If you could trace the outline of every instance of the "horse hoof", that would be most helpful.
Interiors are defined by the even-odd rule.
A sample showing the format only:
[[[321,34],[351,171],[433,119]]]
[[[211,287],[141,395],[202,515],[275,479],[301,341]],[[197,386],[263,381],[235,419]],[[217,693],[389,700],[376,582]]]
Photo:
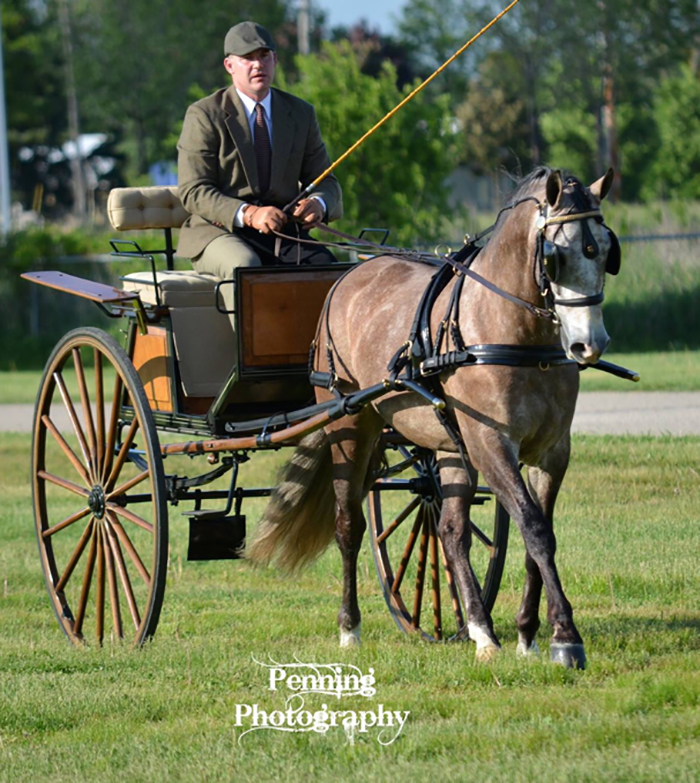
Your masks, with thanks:
[[[361,643],[361,627],[359,623],[354,629],[349,630],[340,629],[340,648],[359,647]]]
[[[533,640],[529,646],[526,646],[525,642],[519,641],[516,648],[516,656],[526,658],[540,658],[540,650],[535,640]]]
[[[496,645],[485,645],[487,646],[477,647],[475,655],[475,659],[477,663],[489,663],[495,660],[501,651],[501,647]]]
[[[550,661],[564,666],[567,668],[585,669],[586,662],[586,658],[583,644],[552,643],[550,647]]]

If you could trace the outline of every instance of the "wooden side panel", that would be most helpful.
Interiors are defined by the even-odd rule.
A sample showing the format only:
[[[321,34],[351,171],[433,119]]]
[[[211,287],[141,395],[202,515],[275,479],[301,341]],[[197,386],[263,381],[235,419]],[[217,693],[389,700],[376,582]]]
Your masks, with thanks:
[[[250,368],[295,366],[306,364],[310,345],[315,335],[317,325],[327,293],[335,281],[346,269],[317,270],[310,269],[303,271],[272,271],[264,273],[241,273],[240,320],[243,366]]]
[[[167,412],[173,412],[172,385],[171,381],[172,371],[172,359],[169,352],[167,332],[166,328],[148,325],[148,334],[144,335],[137,331],[135,338],[134,349],[132,361],[142,381],[148,401],[152,409]]]

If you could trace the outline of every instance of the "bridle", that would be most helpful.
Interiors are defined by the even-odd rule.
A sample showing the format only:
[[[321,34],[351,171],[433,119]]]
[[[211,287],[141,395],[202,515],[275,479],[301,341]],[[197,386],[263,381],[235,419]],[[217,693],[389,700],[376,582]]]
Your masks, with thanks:
[[[467,275],[496,293],[530,310],[534,315],[558,322],[555,307],[587,307],[601,304],[604,300],[604,290],[588,296],[571,299],[562,299],[555,296],[550,284],[558,281],[565,251],[552,240],[547,239],[546,232],[550,226],[558,226],[558,231],[565,223],[582,222],[582,254],[590,260],[599,256],[600,249],[587,221],[593,219],[604,226],[608,232],[611,244],[606,263],[606,272],[615,276],[620,270],[620,243],[611,229],[605,225],[600,209],[591,209],[587,196],[578,180],[570,179],[564,187],[573,196],[574,208],[564,215],[550,215],[550,204],[546,201],[540,201],[533,196],[525,196],[500,209],[495,223],[472,240],[474,242],[493,230],[502,214],[528,202],[534,202],[539,212],[534,254],[534,276],[545,305],[543,309],[503,291],[471,270],[462,269]]]

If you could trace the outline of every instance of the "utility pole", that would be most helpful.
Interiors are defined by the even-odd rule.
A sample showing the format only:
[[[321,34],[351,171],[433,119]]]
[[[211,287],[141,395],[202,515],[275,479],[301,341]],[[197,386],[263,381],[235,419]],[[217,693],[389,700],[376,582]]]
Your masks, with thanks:
[[[299,0],[298,4],[297,23],[298,49],[300,55],[308,55],[310,51],[309,41],[310,13],[310,0]]]
[[[74,200],[73,211],[76,217],[82,221],[86,214],[86,187],[79,141],[79,119],[77,95],[74,71],[73,52],[68,0],[59,0],[58,4],[59,20],[63,42],[65,65],[65,81],[66,85],[69,137],[75,146],[76,154],[70,161],[72,187]]]
[[[9,234],[12,229],[11,220],[11,201],[8,144],[6,112],[5,89],[2,40],[2,0],[0,0],[0,233],[4,235]]]

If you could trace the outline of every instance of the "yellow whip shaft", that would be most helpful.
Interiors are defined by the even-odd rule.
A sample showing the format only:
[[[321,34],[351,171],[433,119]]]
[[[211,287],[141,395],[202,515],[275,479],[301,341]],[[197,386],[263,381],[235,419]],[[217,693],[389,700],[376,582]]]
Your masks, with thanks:
[[[397,105],[349,148],[318,177],[311,183],[291,202],[284,209],[285,213],[289,211],[301,200],[306,196],[338,166],[358,148],[383,125],[420,92],[455,60],[514,7],[521,0],[514,0],[481,30],[466,43]]]

